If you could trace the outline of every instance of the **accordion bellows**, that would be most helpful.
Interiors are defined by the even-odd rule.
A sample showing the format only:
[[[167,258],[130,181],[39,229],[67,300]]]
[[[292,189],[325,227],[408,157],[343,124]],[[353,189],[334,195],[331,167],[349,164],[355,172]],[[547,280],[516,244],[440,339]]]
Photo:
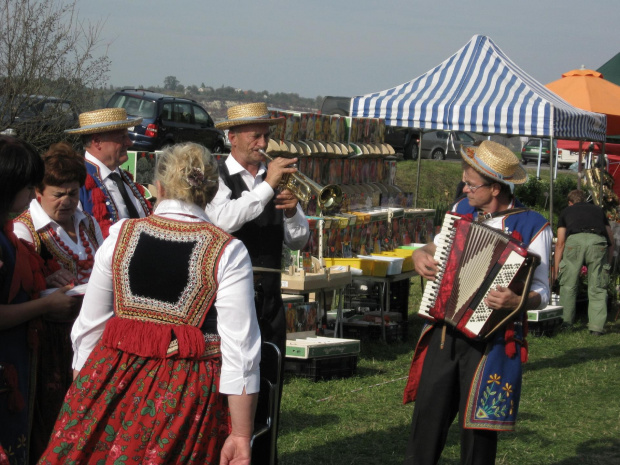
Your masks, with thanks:
[[[439,262],[436,280],[427,282],[418,314],[434,321],[443,321],[457,329],[470,338],[481,339],[487,338],[523,309],[526,303],[535,268],[540,262],[540,257],[527,251],[526,246],[507,234],[483,224],[478,223],[457,215],[446,213],[441,233],[442,242],[437,246],[434,258]],[[483,302],[488,292],[498,286],[507,287],[521,297],[520,305],[514,310],[492,310]]]

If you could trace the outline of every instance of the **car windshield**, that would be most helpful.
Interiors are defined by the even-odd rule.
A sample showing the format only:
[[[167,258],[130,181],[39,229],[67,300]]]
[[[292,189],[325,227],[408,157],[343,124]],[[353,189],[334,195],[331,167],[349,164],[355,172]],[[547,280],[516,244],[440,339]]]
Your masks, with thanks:
[[[124,108],[129,116],[136,116],[146,118],[154,118],[156,110],[156,103],[152,101],[139,98],[132,96],[119,94],[110,104],[111,107]]]
[[[526,146],[529,146],[540,147],[540,139],[530,139],[526,144]],[[547,139],[548,140],[543,140],[543,142],[542,146],[545,148],[549,148],[549,140]]]

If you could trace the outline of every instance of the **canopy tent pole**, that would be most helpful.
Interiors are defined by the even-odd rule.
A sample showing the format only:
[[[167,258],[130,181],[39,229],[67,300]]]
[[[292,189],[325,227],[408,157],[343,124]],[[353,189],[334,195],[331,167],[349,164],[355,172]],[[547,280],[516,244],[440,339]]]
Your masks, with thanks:
[[[552,232],[553,230],[553,201],[554,197],[553,194],[554,174],[552,157],[554,153],[553,146],[554,148],[554,139],[552,134],[550,137],[550,161],[549,159],[550,167],[550,173],[549,204],[549,222]],[[551,264],[552,262],[548,262]],[[542,138],[541,143],[542,145]]]
[[[424,131],[420,128],[420,135],[418,143],[418,152],[417,165],[416,188],[414,200],[414,208],[417,208],[417,204],[419,188],[420,184],[421,161],[422,155],[422,143]]]

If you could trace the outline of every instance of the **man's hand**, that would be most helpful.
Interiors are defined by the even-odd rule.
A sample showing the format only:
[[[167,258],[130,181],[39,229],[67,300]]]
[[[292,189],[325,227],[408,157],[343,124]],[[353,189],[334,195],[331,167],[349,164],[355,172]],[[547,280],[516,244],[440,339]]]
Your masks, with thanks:
[[[416,272],[425,279],[431,280],[435,280],[438,269],[438,262],[434,258],[434,252],[429,243],[427,245],[414,251],[412,255]]]
[[[297,197],[288,189],[284,189],[275,196],[274,201],[276,209],[283,209],[286,216],[290,218],[296,214],[298,201]]]
[[[517,308],[522,298],[506,287],[498,286],[494,289],[490,290],[485,300],[486,305],[490,308],[493,309],[513,310]]]
[[[275,157],[268,165],[265,180],[274,190],[277,190],[282,179],[283,175],[297,172],[297,168],[289,166],[297,163],[298,159],[296,158],[291,158]]]

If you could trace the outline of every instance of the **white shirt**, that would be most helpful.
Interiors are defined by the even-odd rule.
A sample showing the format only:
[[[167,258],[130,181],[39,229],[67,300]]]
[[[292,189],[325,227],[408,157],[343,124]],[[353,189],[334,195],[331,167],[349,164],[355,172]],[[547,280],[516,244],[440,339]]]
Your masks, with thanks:
[[[541,299],[538,309],[543,309],[548,305],[550,296],[549,279],[549,263],[550,251],[553,235],[550,227],[548,224],[530,243],[527,249],[530,252],[537,254],[540,258],[541,262],[535,270],[531,285],[530,290],[539,294]],[[504,216],[498,216],[484,221],[481,223],[498,230],[502,230]],[[441,236],[439,233],[433,240],[436,245],[440,244]],[[510,208],[514,208],[514,202],[510,204]]]
[[[205,210],[212,222],[229,233],[233,233],[241,228],[244,224],[257,218],[264,210],[266,206],[276,193],[267,182],[263,182],[263,175],[266,171],[266,166],[262,163],[255,178],[229,154],[225,162],[231,176],[239,172],[249,191],[244,191],[239,199],[231,200],[232,193],[220,177],[218,192],[215,197],[207,206]],[[284,214],[284,242],[291,250],[299,250],[306,246],[309,236],[309,224],[300,205],[298,203],[296,215],[288,219]]]
[[[109,193],[112,201],[115,205],[120,218],[129,218],[130,216],[121,194],[116,184],[109,176],[113,172],[99,160],[87,151],[85,154],[85,159],[98,166],[101,179],[105,187]],[[134,194],[130,186],[126,184],[126,190],[140,217],[145,217],[144,208]],[[120,170],[117,168],[114,172],[118,173],[120,177]]]
[[[259,392],[259,370],[261,339],[255,310],[252,267],[246,247],[238,240],[233,239],[225,248],[217,268],[218,289],[214,304],[217,309],[217,326],[221,341],[222,364],[220,386],[220,392],[227,394],[242,394],[244,387],[248,394]],[[94,268],[79,316],[74,325],[71,334],[74,352],[73,368],[78,370],[82,368],[89,355],[99,341],[108,319],[113,316],[113,298],[112,261],[121,223],[126,220],[121,220],[110,227],[110,234],[96,255]],[[174,220],[196,222],[208,220],[204,212],[198,206],[174,200],[163,200],[157,207],[154,214]]]
[[[65,230],[60,225],[50,218],[36,199],[33,199],[30,204],[29,210],[35,230],[40,233],[49,226],[56,232],[59,237],[70,249],[72,253],[78,255],[79,259],[83,260],[87,259],[88,254],[79,237],[79,226],[82,222],[85,229],[88,228],[88,219],[85,213],[78,207],[73,216],[74,230],[78,238],[77,243],[73,241]],[[14,232],[16,236],[32,244],[36,243],[30,229],[23,223],[19,221],[14,221]],[[95,227],[96,238],[98,243],[97,246],[101,245],[104,241],[101,230],[96,220],[91,217]],[[94,254],[95,247],[91,247],[91,253]],[[62,266],[62,261],[58,263]]]

